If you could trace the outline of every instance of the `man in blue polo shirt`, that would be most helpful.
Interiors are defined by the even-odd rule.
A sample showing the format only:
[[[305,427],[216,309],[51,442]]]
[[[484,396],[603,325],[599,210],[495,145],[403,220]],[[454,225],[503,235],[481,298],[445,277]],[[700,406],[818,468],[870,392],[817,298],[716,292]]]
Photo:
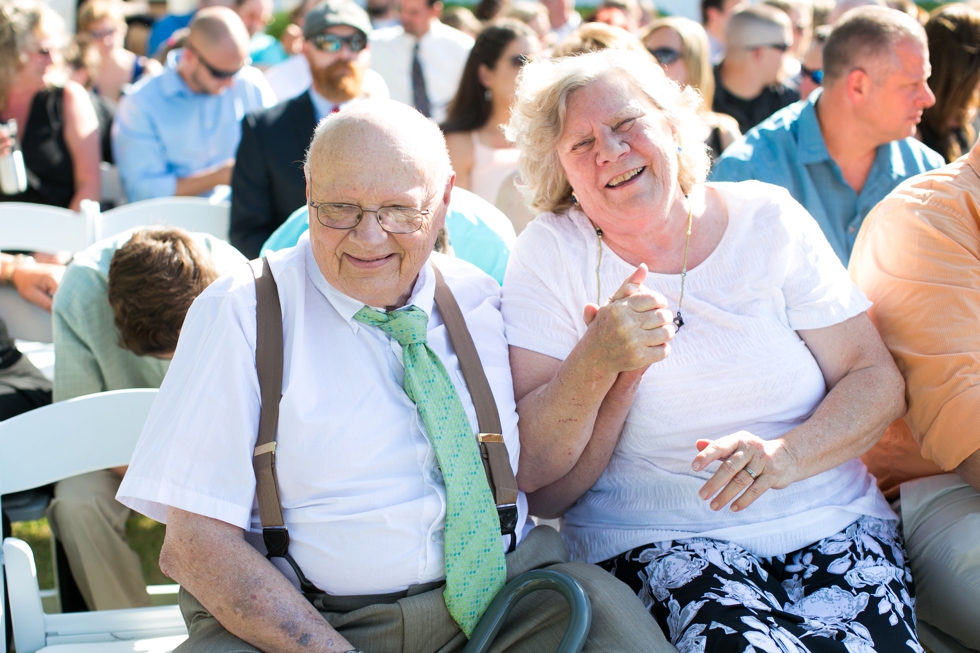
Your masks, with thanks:
[[[904,13],[882,7],[868,5],[849,12],[836,25],[825,46],[823,88],[805,100],[782,109],[730,146],[712,169],[711,181],[759,180],[785,187],[814,217],[843,263],[847,265],[857,233],[867,213],[904,179],[944,165],[944,158],[913,138],[923,110],[936,102],[926,82],[931,72],[925,34],[921,26]]]

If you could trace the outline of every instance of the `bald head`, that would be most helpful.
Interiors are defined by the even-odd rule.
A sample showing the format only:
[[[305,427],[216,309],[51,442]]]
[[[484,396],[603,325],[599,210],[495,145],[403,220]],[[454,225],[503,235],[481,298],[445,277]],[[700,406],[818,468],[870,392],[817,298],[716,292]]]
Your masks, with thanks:
[[[726,42],[729,50],[746,50],[765,45],[784,42],[786,33],[792,34],[792,24],[786,13],[772,6],[766,5],[754,5],[745,7],[732,15],[726,31]]]
[[[315,185],[318,177],[336,169],[340,160],[354,159],[368,164],[366,173],[373,176],[385,175],[394,170],[405,171],[412,169],[425,176],[427,186],[434,189],[443,187],[452,173],[451,164],[442,133],[435,124],[407,105],[396,101],[378,100],[357,103],[348,108],[321,121],[315,130],[312,142],[307,152],[306,169],[311,183]]]
[[[250,36],[239,16],[229,8],[218,6],[198,10],[190,25],[190,31],[189,38],[195,47],[204,52],[216,49],[232,49],[248,53]]]

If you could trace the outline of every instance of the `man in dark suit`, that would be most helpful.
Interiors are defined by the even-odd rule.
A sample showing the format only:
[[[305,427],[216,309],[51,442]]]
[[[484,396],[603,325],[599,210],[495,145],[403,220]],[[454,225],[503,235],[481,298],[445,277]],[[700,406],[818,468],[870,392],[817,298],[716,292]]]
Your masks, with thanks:
[[[326,0],[313,8],[305,17],[303,52],[309,63],[313,81],[309,91],[271,108],[247,115],[242,124],[242,136],[232,177],[231,243],[249,258],[257,257],[262,244],[289,215],[306,202],[304,177],[302,162],[316,125],[322,118],[365,96],[364,77],[370,66],[370,51],[367,38],[372,30],[369,16],[351,0]]]

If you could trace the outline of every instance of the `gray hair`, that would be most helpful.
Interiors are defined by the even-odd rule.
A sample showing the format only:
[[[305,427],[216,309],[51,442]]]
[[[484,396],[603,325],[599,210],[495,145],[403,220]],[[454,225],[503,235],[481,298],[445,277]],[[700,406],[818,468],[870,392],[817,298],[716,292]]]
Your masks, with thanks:
[[[519,164],[521,184],[527,206],[534,212],[560,212],[572,206],[572,189],[558,159],[557,145],[565,126],[567,98],[571,93],[607,76],[623,75],[661,112],[676,135],[681,150],[678,156],[678,182],[685,193],[706,178],[711,163],[703,140],[705,125],[701,118],[702,99],[696,91],[688,87],[683,89],[665,76],[661,67],[650,56],[630,51],[608,49],[599,52],[554,59],[537,60],[524,67],[519,78],[515,102],[505,133],[520,151]]]
[[[64,36],[64,23],[60,16],[45,3],[32,0],[18,0],[14,2],[3,0],[0,3],[0,110],[5,108],[8,98],[9,90],[14,78],[27,60],[27,48],[40,32],[49,31],[48,35],[60,38]]]
[[[726,29],[726,40],[728,49],[734,52],[769,44],[776,34],[781,34],[787,29],[792,30],[792,22],[787,14],[775,7],[766,4],[745,6],[733,14]]]
[[[894,58],[896,47],[905,41],[918,41],[925,46],[927,42],[924,28],[906,13],[881,6],[862,6],[849,11],[837,21],[825,45],[823,55],[824,86],[830,86],[870,60],[881,61]]]

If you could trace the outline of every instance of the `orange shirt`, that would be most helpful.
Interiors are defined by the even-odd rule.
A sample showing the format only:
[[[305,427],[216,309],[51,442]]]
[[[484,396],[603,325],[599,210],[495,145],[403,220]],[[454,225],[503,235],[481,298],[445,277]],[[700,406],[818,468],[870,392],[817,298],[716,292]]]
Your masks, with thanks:
[[[862,457],[887,497],[894,498],[902,482],[955,469],[963,460],[980,449],[980,141],[969,154],[945,167],[913,177],[900,185],[869,213],[857,238],[848,268],[852,278],[874,304],[870,314],[907,383],[908,414],[891,425],[880,442]]]

